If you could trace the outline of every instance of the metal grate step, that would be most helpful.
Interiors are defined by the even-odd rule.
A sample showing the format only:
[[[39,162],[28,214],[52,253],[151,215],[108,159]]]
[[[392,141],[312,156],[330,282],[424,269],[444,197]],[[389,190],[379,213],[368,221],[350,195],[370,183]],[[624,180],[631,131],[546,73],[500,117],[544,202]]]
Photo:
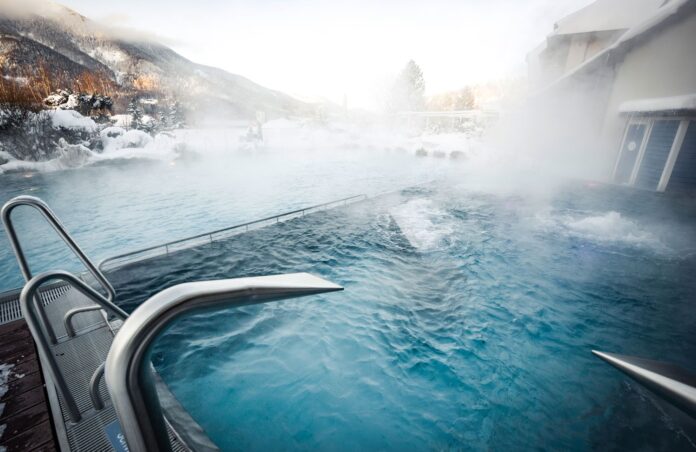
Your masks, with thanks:
[[[19,302],[19,296],[22,289],[16,289],[0,294],[0,325],[14,321],[23,318]],[[66,293],[70,290],[70,286],[63,283],[56,283],[58,284],[47,285],[39,291],[44,306],[51,304],[62,295]]]

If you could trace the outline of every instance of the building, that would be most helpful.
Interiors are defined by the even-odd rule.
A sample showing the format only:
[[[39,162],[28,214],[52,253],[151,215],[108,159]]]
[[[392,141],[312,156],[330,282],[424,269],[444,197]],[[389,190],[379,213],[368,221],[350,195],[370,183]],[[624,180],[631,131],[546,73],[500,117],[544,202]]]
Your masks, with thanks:
[[[619,183],[657,191],[696,191],[696,0],[599,0],[557,22],[544,43],[527,56],[530,85],[538,89],[532,97],[541,105],[553,109],[558,121],[572,124],[577,137],[565,137],[569,141],[573,141],[598,162],[603,178]]]

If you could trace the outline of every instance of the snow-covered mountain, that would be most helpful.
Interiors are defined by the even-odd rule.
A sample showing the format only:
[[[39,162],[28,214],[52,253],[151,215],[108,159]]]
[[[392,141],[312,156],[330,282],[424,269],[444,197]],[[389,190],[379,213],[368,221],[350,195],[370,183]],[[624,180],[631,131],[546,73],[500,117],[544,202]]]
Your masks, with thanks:
[[[48,76],[74,79],[87,73],[107,78],[125,90],[152,91],[175,96],[186,101],[200,112],[210,110],[220,114],[225,113],[240,117],[250,117],[260,110],[271,116],[300,113],[309,109],[307,104],[280,92],[263,87],[244,77],[215,68],[194,63],[162,44],[110,28],[105,25],[91,20],[66,7],[47,0],[0,0],[0,76],[21,81],[28,76],[38,76],[37,71],[48,72]]]

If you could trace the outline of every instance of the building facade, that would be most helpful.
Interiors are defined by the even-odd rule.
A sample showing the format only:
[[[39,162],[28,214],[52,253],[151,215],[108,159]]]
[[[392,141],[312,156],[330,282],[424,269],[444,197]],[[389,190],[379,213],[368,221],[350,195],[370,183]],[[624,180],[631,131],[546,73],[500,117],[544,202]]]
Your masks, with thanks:
[[[616,183],[657,191],[696,191],[696,0],[600,0],[557,23],[554,31],[543,45],[528,55],[531,85],[541,86],[535,97],[564,99],[557,105],[570,120],[582,123],[578,128],[584,135],[595,137],[591,145],[604,171],[603,177]]]

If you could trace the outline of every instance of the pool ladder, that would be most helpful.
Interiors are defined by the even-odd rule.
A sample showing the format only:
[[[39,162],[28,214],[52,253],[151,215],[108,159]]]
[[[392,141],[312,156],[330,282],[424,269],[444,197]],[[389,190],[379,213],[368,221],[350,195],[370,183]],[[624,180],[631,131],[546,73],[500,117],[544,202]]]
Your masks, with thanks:
[[[196,282],[177,285],[164,290],[144,302],[130,316],[114,304],[115,291],[104,275],[89,259],[61,224],[57,217],[42,200],[29,196],[18,196],[4,205],[0,214],[13,250],[26,283],[20,295],[20,304],[30,330],[37,344],[41,358],[73,424],[80,423],[82,415],[69,388],[51,347],[74,339],[77,335],[73,323],[74,318],[84,313],[99,310],[103,315],[104,321],[114,336],[105,361],[96,368],[88,384],[91,401],[96,412],[103,410],[105,406],[98,389],[100,380],[105,376],[108,392],[129,450],[139,452],[172,451],[171,437],[167,427],[171,426],[164,416],[150,358],[153,342],[173,321],[196,312],[248,305],[341,290],[342,287],[310,274],[302,273]],[[38,210],[106,292],[106,297],[70,272],[52,271],[33,276],[11,219],[11,213],[17,206],[28,206]],[[38,289],[47,281],[60,280],[70,285],[95,304],[73,308],[65,313],[62,320],[67,336],[58,338],[38,294]],[[109,323],[109,313],[123,322],[118,331]],[[215,449],[214,445],[202,441],[200,449]],[[188,442],[185,449],[199,449]]]
[[[0,213],[4,227],[22,274],[26,282],[20,296],[20,306],[44,362],[62,399],[71,421],[79,422],[82,417],[74,396],[69,389],[51,348],[59,342],[51,322],[37,293],[38,289],[48,281],[62,281],[70,285],[96,304],[91,306],[79,306],[66,312],[63,319],[67,336],[66,341],[76,337],[73,319],[76,315],[98,310],[102,313],[105,323],[111,328],[106,311],[122,320],[127,319],[127,314],[114,304],[115,290],[103,274],[91,261],[73,239],[47,204],[38,198],[30,196],[18,196],[7,202]],[[27,206],[36,209],[56,232],[63,241],[79,259],[88,271],[99,283],[106,292],[106,297],[72,274],[64,271],[50,271],[33,276],[12,220],[12,213],[18,206]],[[99,378],[95,378],[96,384],[90,396],[92,400],[100,400],[98,389]]]

